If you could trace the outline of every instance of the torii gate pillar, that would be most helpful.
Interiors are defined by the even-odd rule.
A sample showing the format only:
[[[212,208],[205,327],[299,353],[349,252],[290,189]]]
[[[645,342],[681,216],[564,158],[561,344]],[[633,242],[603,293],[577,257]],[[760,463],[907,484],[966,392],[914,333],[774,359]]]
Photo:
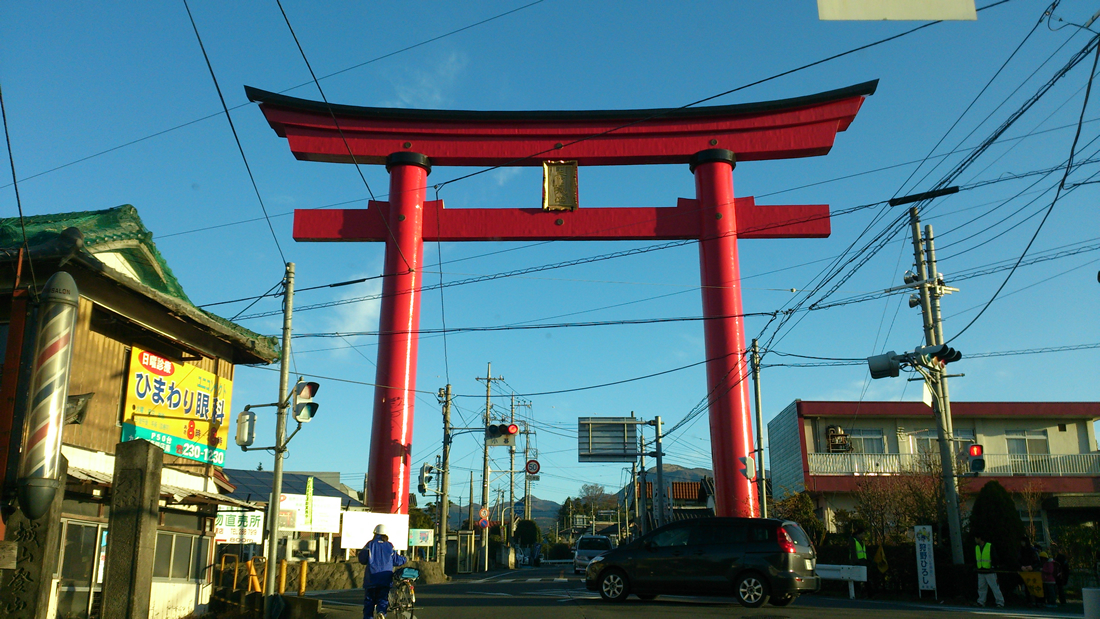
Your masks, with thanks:
[[[397,153],[387,159],[387,169],[390,174],[389,211],[385,220],[388,225],[384,264],[384,273],[380,315],[379,342],[374,395],[369,472],[367,490],[368,505],[388,513],[408,513],[408,504],[416,370],[422,270],[424,200],[430,165],[427,157],[414,153]]]
[[[711,448],[715,481],[715,513],[723,515],[759,515],[758,500],[749,480],[735,473],[741,459],[752,453],[751,422],[746,366],[744,355],[745,343],[737,242],[737,223],[731,170],[735,164],[733,153],[721,148],[695,153],[690,166],[694,174],[702,235],[699,245],[703,314],[707,319],[704,323]],[[718,469],[726,473],[719,477]]]
[[[691,109],[557,112],[481,112],[368,108],[307,101],[245,87],[249,100],[258,101],[269,123],[300,160],[386,165],[390,173],[390,202],[371,201],[366,209],[295,211],[294,238],[300,241],[369,241],[386,243],[379,349],[368,481],[368,504],[373,511],[407,514],[423,241],[694,240],[699,241],[712,453],[716,488],[715,507],[717,516],[757,516],[760,508],[751,481],[737,471],[741,459],[753,454],[748,397],[737,242],[739,238],[826,237],[830,230],[827,205],[757,206],[752,198],[735,199],[731,180],[735,160],[748,161],[825,155],[839,131],[845,131],[877,81],[787,100]],[[446,210],[440,201],[425,202],[426,178],[432,166],[523,166],[564,159],[582,165],[689,164],[695,176],[696,199],[680,199],[676,207],[583,208],[569,213],[526,208],[470,208]]]

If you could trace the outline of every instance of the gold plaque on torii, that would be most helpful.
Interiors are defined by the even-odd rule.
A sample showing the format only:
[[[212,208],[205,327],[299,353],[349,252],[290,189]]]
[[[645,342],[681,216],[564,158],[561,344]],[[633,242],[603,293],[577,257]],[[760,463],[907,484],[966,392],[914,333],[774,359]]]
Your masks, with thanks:
[[[542,209],[548,211],[574,211],[579,207],[578,194],[578,162],[574,161],[543,161],[543,167],[544,175]]]

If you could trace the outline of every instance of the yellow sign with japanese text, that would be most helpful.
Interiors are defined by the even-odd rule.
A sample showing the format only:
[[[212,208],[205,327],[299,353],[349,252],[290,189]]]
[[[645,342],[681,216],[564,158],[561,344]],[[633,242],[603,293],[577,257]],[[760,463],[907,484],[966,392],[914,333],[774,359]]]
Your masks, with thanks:
[[[163,448],[167,454],[220,466],[224,465],[228,430],[226,414],[231,405],[232,381],[191,365],[175,362],[133,346],[127,377],[123,420],[122,441],[145,439]]]

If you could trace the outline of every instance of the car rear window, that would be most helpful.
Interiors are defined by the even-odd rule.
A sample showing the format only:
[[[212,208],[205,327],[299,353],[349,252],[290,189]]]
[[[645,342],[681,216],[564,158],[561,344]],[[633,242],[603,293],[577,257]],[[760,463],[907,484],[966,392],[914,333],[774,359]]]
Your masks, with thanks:
[[[610,550],[612,547],[610,539],[588,538],[586,539],[580,539],[578,542],[578,550]]]
[[[808,537],[804,531],[799,525],[791,523],[783,525],[784,530],[788,533],[795,545],[798,546],[807,548],[811,547],[811,543]]]

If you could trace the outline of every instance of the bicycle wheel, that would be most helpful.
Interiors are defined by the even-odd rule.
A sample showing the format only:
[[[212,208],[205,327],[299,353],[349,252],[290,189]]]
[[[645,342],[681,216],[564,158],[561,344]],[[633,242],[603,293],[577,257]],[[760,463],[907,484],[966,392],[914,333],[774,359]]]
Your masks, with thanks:
[[[408,582],[403,582],[392,588],[391,603],[388,615],[398,619],[413,619],[414,600],[411,588]]]

